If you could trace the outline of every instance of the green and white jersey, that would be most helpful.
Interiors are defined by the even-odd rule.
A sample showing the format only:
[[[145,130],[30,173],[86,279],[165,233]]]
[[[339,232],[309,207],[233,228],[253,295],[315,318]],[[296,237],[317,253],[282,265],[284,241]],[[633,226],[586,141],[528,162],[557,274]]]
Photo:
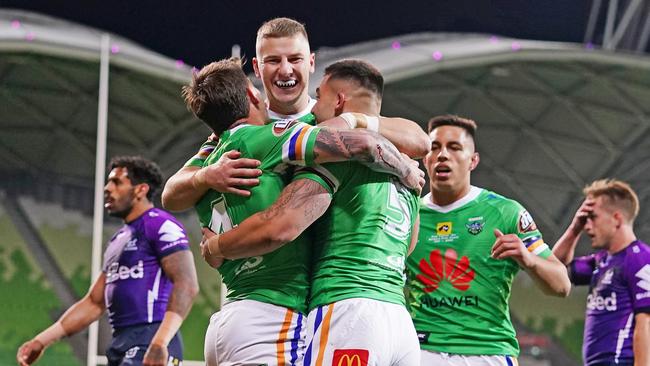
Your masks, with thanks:
[[[205,161],[205,166],[215,163],[222,154],[230,150],[239,150],[244,157],[261,160],[260,168],[263,172],[258,186],[252,187],[250,197],[242,197],[237,195],[220,193],[212,190],[205,194],[195,206],[202,226],[208,227],[215,232],[221,233],[229,230],[250,216],[269,207],[278,197],[292,176],[291,165],[312,165],[314,156],[313,151],[315,141],[320,129],[301,122],[284,120],[263,126],[241,125],[223,133],[218,145]],[[269,254],[238,260],[226,260],[218,270],[229,290],[226,296],[228,301],[250,299],[294,309],[301,312],[305,312],[309,286],[309,272],[310,246],[302,236],[296,240]],[[310,178],[320,182],[324,181],[313,174],[302,174],[301,178]]]
[[[316,125],[316,117],[310,112],[317,101],[313,99],[310,99],[308,106],[297,114],[291,115],[282,115],[269,110],[268,111],[270,122],[276,122],[284,120],[295,120],[306,123],[313,126]],[[218,139],[210,136],[201,146],[196,154],[189,159],[184,165],[185,167],[189,166],[202,167],[206,159],[218,144]]]
[[[518,355],[519,349],[510,317],[508,301],[510,296],[512,282],[519,269],[518,263],[511,259],[499,260],[491,258],[491,249],[496,239],[493,232],[497,228],[505,234],[516,234],[522,239],[529,251],[544,258],[551,255],[550,249],[544,242],[530,214],[517,202],[481,188],[471,187],[470,192],[463,198],[448,206],[441,207],[432,203],[430,193],[422,198],[420,213],[420,226],[417,246],[407,261],[407,302],[423,349],[439,352],[468,355]]]
[[[358,163],[346,162],[323,165],[317,168],[334,188],[332,202],[327,212],[310,227],[314,245],[314,264],[309,309],[349,298],[366,298],[399,304],[405,304],[403,289],[405,278],[404,274],[405,260],[410,242],[412,225],[419,209],[419,201],[417,195],[400,184],[396,177],[383,173],[376,172]]]

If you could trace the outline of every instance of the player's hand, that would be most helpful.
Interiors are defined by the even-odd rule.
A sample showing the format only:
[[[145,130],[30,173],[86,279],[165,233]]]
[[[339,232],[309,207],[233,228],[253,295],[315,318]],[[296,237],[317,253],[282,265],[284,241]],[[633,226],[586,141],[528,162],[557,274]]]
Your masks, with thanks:
[[[37,340],[33,339],[24,343],[18,350],[16,358],[19,366],[27,366],[33,364],[42,354],[45,348],[43,344]]]
[[[495,242],[491,250],[491,256],[496,259],[500,259],[511,258],[517,262],[522,268],[529,268],[533,262],[532,254],[528,250],[522,240],[516,234],[509,234],[505,235],[498,229],[494,229],[494,234],[496,238]]]
[[[239,151],[232,150],[223,154],[216,163],[198,170],[195,176],[195,181],[198,186],[205,186],[223,193],[230,193],[247,197],[252,193],[246,189],[241,188],[259,185],[259,177],[263,172],[259,169],[260,161],[254,159],[240,158],[241,154]]]
[[[151,343],[144,356],[143,362],[143,366],[167,366],[168,358],[169,358],[168,349],[166,346]]]
[[[205,261],[213,268],[218,269],[224,261],[224,257],[212,256],[208,250],[208,247],[210,239],[215,238],[216,234],[208,228],[202,228],[203,235],[202,240],[200,244],[201,254]]]
[[[419,167],[418,162],[410,158],[406,155],[402,153],[402,159],[408,167],[408,173],[406,177],[402,177],[400,180],[405,186],[416,191],[419,195],[421,192],[425,183],[425,173]]]
[[[584,228],[585,225],[588,218],[593,214],[593,210],[595,202],[593,198],[587,198],[581,205],[577,211],[570,225],[570,228],[573,232],[576,235],[580,234]]]

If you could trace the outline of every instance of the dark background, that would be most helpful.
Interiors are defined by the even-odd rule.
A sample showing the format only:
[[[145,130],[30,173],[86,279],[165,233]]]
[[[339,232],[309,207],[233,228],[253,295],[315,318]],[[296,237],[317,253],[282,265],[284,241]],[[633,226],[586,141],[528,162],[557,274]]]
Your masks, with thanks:
[[[478,32],[527,39],[574,42],[582,42],[592,1],[545,0],[541,1],[432,0],[426,1],[368,1],[342,0],[313,2],[303,1],[263,1],[259,0],[219,1],[194,1],[106,0],[102,1],[18,0],[0,0],[0,7],[29,10],[65,19],[118,34],[174,59],[180,59],[190,65],[201,66],[213,60],[230,56],[232,44],[241,44],[242,54],[250,58],[254,56],[255,33],[263,21],[279,16],[292,17],[306,24],[313,51],[324,46],[335,47],[385,37],[416,32]]]

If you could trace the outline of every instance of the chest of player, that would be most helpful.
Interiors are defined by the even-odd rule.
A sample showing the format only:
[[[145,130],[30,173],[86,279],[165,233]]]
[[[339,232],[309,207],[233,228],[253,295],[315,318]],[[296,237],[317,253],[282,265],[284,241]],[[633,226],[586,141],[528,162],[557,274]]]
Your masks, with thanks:
[[[511,260],[498,260],[491,257],[492,248],[495,242],[494,229],[498,229],[507,233],[508,229],[499,215],[491,212],[475,215],[470,212],[454,212],[446,214],[423,210],[420,214],[420,229],[418,241],[415,251],[411,256],[422,265],[422,260],[427,261],[432,268],[459,268],[468,267],[466,272],[475,271],[475,279],[489,287],[495,284],[491,279],[498,279],[498,283],[502,283],[504,278],[510,278],[518,270],[515,262]],[[458,271],[444,271],[446,277],[448,272],[457,273]]]
[[[587,297],[587,311],[592,314],[614,312],[630,306],[631,302],[629,289],[630,287],[625,276],[622,258],[610,258],[609,262],[604,259],[597,264],[591,279],[590,286],[590,291]]]
[[[105,252],[104,259],[104,272],[106,273],[107,283],[126,280],[139,280],[144,278],[146,272],[151,270],[150,266],[157,266],[158,262],[149,242],[144,236],[134,235],[129,231],[125,231],[120,235],[119,233],[109,244]]]

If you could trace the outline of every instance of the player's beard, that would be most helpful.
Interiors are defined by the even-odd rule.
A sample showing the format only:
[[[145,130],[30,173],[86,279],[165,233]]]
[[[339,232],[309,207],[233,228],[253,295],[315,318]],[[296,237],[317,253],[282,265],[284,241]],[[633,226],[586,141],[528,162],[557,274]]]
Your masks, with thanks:
[[[135,188],[131,188],[129,192],[118,200],[117,199],[113,205],[113,209],[109,210],[108,211],[109,216],[116,217],[124,219],[129,215],[133,208],[133,203],[135,199],[135,195],[134,192]]]

